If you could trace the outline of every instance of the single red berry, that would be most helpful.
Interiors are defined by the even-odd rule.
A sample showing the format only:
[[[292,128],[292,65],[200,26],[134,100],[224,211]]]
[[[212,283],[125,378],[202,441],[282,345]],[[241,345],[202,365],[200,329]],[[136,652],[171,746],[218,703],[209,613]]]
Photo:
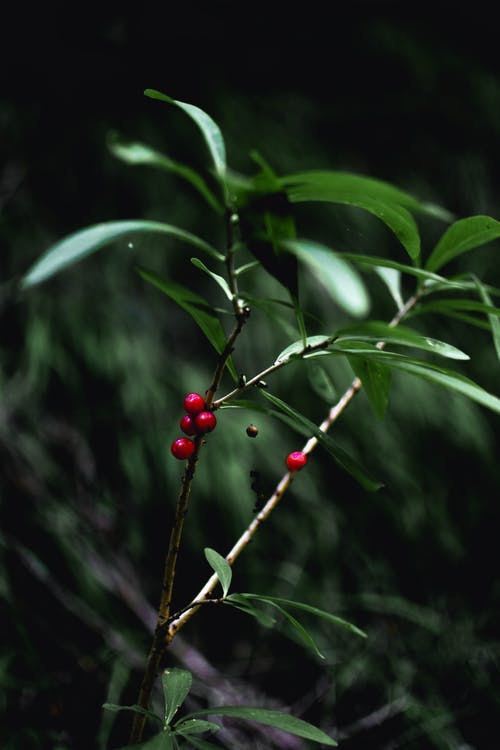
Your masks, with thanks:
[[[190,415],[195,415],[201,412],[205,407],[205,401],[203,397],[199,394],[195,393],[190,393],[185,397],[184,401],[184,405],[186,412]]]
[[[186,434],[190,436],[196,435],[198,433],[193,416],[187,414],[180,420],[180,427],[182,431]]]
[[[307,462],[307,457],[305,453],[301,451],[294,451],[287,456],[286,462],[287,466],[290,471],[295,471],[299,470],[304,467]]]
[[[189,458],[193,453],[195,449],[195,443],[191,439],[182,437],[174,441],[171,446],[171,452],[176,459],[183,460]]]
[[[211,432],[215,428],[217,421],[215,416],[213,412],[209,411],[203,411],[196,415],[194,420],[196,427],[199,432]]]

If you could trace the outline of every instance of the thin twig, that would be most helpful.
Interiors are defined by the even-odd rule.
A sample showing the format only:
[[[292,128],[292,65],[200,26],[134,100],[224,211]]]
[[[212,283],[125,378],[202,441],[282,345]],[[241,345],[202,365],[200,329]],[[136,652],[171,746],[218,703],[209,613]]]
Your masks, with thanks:
[[[268,518],[292,483],[296,472],[289,471],[283,476],[265,505],[245,530],[224,559],[232,566],[237,558],[250,542],[260,527]],[[211,594],[219,582],[218,576],[214,573],[192,601],[198,603],[188,607],[184,613],[170,623],[166,637],[170,643],[177,633],[199,609],[199,602]],[[355,378],[352,383],[339,400],[336,405],[331,408],[326,418],[319,426],[320,432],[326,432],[344,411],[361,388],[363,384],[359,378]],[[417,303],[419,296],[416,294],[409,298],[403,307],[399,309],[388,325],[396,327],[412,307]],[[301,450],[308,455],[315,449],[319,442],[316,437],[311,437]],[[220,403],[244,388],[235,391],[215,403]],[[384,342],[380,342],[376,345],[380,350],[385,346]],[[246,385],[253,384],[251,380]]]

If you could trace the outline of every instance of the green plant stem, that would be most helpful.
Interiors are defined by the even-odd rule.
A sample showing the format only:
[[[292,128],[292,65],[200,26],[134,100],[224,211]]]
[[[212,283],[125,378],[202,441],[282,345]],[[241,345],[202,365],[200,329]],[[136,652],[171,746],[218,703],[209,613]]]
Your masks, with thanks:
[[[226,560],[231,567],[237,558],[248,545],[260,527],[268,518],[292,483],[296,472],[287,472],[281,479],[274,491],[262,509],[249,525],[226,556]],[[190,605],[184,609],[184,612],[170,622],[166,636],[168,642],[170,643],[177,633],[199,609],[200,602],[208,597],[213,591],[219,582],[218,576],[214,573],[195,597]],[[320,431],[326,433],[351,402],[362,386],[360,378],[355,378],[352,383],[339,400],[330,410],[326,418],[319,426]],[[389,323],[391,327],[396,327],[419,300],[420,294],[416,293],[400,308]],[[316,447],[319,441],[315,436],[307,441],[302,450],[306,455],[311,453]],[[253,378],[242,388],[236,390],[216,403],[221,403],[252,384],[257,378]],[[376,345],[381,349],[385,346],[384,342],[380,342]],[[278,367],[274,366],[268,371],[272,371]]]

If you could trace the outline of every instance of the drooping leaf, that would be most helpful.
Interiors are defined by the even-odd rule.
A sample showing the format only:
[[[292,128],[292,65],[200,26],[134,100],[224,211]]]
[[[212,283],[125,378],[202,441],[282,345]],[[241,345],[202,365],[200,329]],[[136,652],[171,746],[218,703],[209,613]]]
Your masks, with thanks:
[[[351,623],[339,617],[319,608],[305,603],[278,597],[248,593],[241,593],[239,597],[247,598],[269,603],[275,603],[284,608],[294,608],[308,613],[325,620],[333,624],[338,625],[361,637],[366,638],[366,633]]]
[[[444,208],[428,202],[420,200],[411,194],[387,182],[374,178],[347,172],[330,170],[311,170],[305,172],[293,174],[281,177],[280,182],[282,186],[296,186],[307,192],[308,190],[326,194],[341,192],[369,195],[384,202],[394,203],[404,207],[415,213],[423,213],[447,221],[453,221],[453,215]]]
[[[166,102],[177,106],[190,116],[200,129],[210,152],[215,168],[217,174],[223,179],[225,178],[226,166],[226,152],[224,140],[219,126],[215,122],[208,114],[201,109],[191,104],[176,100],[159,91],[152,89],[147,89],[143,92],[148,97]]]
[[[428,282],[432,281],[438,283],[455,288],[457,284],[439,275],[426,270],[398,262],[385,258],[355,253],[341,252],[339,256],[360,266],[368,266],[376,268],[387,268],[396,270],[411,275]]]
[[[500,321],[498,315],[500,314],[500,310],[497,311],[492,305],[492,301],[490,296],[484,285],[482,283],[476,276],[474,280],[477,285],[478,290],[485,306],[490,307],[490,312],[488,312],[488,318],[491,328],[495,350],[498,358],[500,362]]]
[[[384,485],[372,477],[367,471],[327,434],[322,431],[311,421],[277,397],[266,390],[258,391],[278,409],[268,412],[285,423],[300,434],[306,437],[315,437],[340,466],[350,474],[368,491],[376,491]]]
[[[315,742],[322,743],[328,746],[335,746],[338,744],[334,740],[318,728],[311,724],[286,713],[273,710],[256,708],[248,706],[218,706],[191,713],[185,718],[197,718],[209,715],[217,715],[233,717],[256,722],[279,729],[289,733]]]
[[[141,277],[156,287],[173,300],[193,318],[217,352],[221,355],[226,345],[226,336],[219,320],[206,300],[189,289],[170,280],[159,277],[152,272],[145,269],[138,269]],[[227,362],[227,366],[233,378],[237,383],[238,377],[230,357]]]
[[[444,306],[441,305],[441,301],[437,302],[432,302],[424,304],[420,304],[418,307],[411,311],[410,317],[421,315],[436,313],[452,318],[456,319],[484,330],[491,331],[490,323],[478,317],[461,312],[460,310],[448,305]]]
[[[114,712],[129,711],[142,714],[148,717],[156,720],[163,723],[162,718],[158,715],[151,711],[147,710],[136,704],[130,705],[120,705],[109,703],[104,703],[102,706],[103,709]]]
[[[231,594],[224,600],[224,604],[227,604],[253,617],[263,626],[267,628],[273,627],[277,620],[267,612],[264,611],[260,608],[255,607],[250,600],[240,596],[239,594]]]
[[[223,591],[223,597],[226,597],[229,589],[232,577],[232,571],[231,567],[224,557],[212,549],[208,547],[204,549],[205,556],[209,564],[217,575]]]
[[[150,165],[178,175],[191,184],[218,213],[223,213],[224,209],[204,180],[197,172],[190,167],[180,163],[140,142],[121,140],[115,132],[108,137],[108,146],[112,154],[117,158],[126,163],[134,165]]]
[[[307,373],[309,382],[314,392],[327,404],[331,406],[337,398],[337,391],[329,375],[323,367],[316,363],[315,363],[313,367],[309,368]]]
[[[282,615],[292,626],[293,630],[297,633],[300,638],[319,658],[323,659],[325,658],[318,648],[312,637],[301,623],[275,601],[268,598],[266,600],[266,604],[270,605],[278,610]],[[240,599],[244,600],[251,595],[243,594]],[[255,597],[256,600],[263,601],[257,597]]]
[[[333,342],[334,338],[335,337],[322,335],[314,335],[306,338],[305,341],[301,340],[293,342],[283,350],[279,354],[275,361],[275,364],[286,361],[292,358],[304,356],[308,351],[325,346]]]
[[[306,240],[288,240],[282,242],[283,247],[298,258],[298,259],[331,296],[334,301],[344,310],[355,317],[362,317],[366,315],[370,308],[369,296],[361,276],[351,264],[328,248],[320,244]]]
[[[129,239],[135,235],[146,233],[155,233],[171,235],[206,252],[219,260],[225,257],[200,238],[186,231],[171,225],[155,221],[135,220],[125,220],[100,223],[75,232],[64,238],[52,246],[34,263],[21,282],[21,288],[28,288],[45,280],[67,267],[109,244],[122,240]]]
[[[492,241],[500,237],[500,222],[488,216],[478,215],[458,220],[450,226],[440,239],[425,264],[425,268],[430,271],[436,271],[444,265],[465,252]]]
[[[383,419],[387,408],[392,376],[390,368],[384,364],[359,357],[347,357],[356,376],[360,379],[373,411],[375,415],[379,420]]]
[[[496,413],[500,413],[500,398],[490,393],[473,381],[459,373],[425,362],[413,359],[391,352],[386,352],[375,349],[369,350],[361,350],[351,349],[349,355],[368,357],[380,361],[394,369],[398,369],[447,388],[465,396]]]
[[[394,344],[413,347],[432,352],[451,359],[466,360],[471,358],[459,349],[449,344],[420,334],[407,327],[399,325],[395,327],[379,321],[371,321],[366,323],[357,324],[338,331],[335,338],[335,343],[340,344],[346,341],[366,341],[377,342],[382,341]]]
[[[404,301],[402,297],[401,282],[401,271],[392,268],[377,266],[374,269],[375,273],[379,276],[386,286],[390,293],[396,305],[397,309],[400,309],[404,307]]]
[[[339,172],[313,171],[288,176],[281,179],[281,185],[284,186],[291,202],[322,201],[357,206],[376,216],[392,230],[414,262],[418,262],[420,255],[420,238],[417,225],[411,214],[401,201],[403,192],[372,179]]]
[[[187,737],[194,734],[201,734],[208,731],[215,732],[220,730],[220,726],[216,723],[200,719],[191,718],[187,720],[183,719],[176,723],[173,728],[174,732],[183,736]]]
[[[191,262],[194,266],[198,268],[208,275],[218,284],[230,301],[232,301],[233,297],[231,290],[228,283],[225,278],[215,273],[208,268],[202,261],[197,258],[191,258]]]
[[[165,726],[169,725],[178,709],[182,705],[192,686],[192,677],[191,672],[183,669],[175,668],[165,669],[162,675],[162,684],[165,706],[165,713],[164,722]]]

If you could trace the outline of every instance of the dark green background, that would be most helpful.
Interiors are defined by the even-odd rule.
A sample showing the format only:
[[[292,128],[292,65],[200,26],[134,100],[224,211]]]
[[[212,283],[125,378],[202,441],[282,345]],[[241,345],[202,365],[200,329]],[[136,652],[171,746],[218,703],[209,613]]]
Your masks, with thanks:
[[[181,468],[168,454],[186,391],[207,388],[214,355],[190,320],[134,274],[136,259],[221,301],[189,263],[190,250],[145,239],[131,255],[122,246],[107,250],[24,296],[16,294],[16,281],[46,247],[69,232],[97,221],[145,217],[176,223],[217,243],[223,230],[191,191],[172,176],[117,163],[105,145],[110,130],[145,142],[203,170],[207,157],[195,127],[180,113],[142,96],[148,86],[204,108],[222,126],[232,167],[252,172],[249,150],[257,147],[279,173],[306,168],[345,169],[389,180],[427,200],[437,201],[460,217],[482,212],[499,219],[500,87],[496,27],[480,5],[463,10],[447,4],[408,7],[376,2],[297,7],[216,3],[124,9],[10,8],[2,25],[0,113],[1,286],[0,413],[2,608],[3,642],[0,741],[4,748],[93,748],[124,744],[129,720],[121,716],[112,729],[99,711],[103,700],[134,703],[152,606],[156,606],[165,545]],[[325,666],[277,631],[265,631],[236,612],[215,610],[198,616],[182,634],[187,652],[172,651],[173,664],[197,667],[192,705],[237,700],[284,707],[338,735],[344,748],[494,748],[497,744],[499,628],[498,543],[498,417],[436,388],[396,377],[386,421],[376,422],[362,394],[338,423],[337,438],[387,483],[377,495],[365,494],[317,450],[284,504],[235,569],[235,589],[294,597],[334,611],[367,629],[367,642],[323,624],[307,622],[328,658]],[[257,467],[270,490],[282,472],[282,455],[298,447],[295,434],[263,418],[257,441],[244,436],[248,417],[227,413],[208,444],[187,522],[186,545],[179,567],[178,606],[197,591],[209,573],[201,551],[206,544],[224,553],[252,516],[253,499],[248,472]],[[415,319],[415,326],[465,349],[473,358],[467,374],[498,394],[498,363],[487,333],[448,321]],[[289,342],[256,312],[239,365],[251,372]],[[283,373],[273,381],[273,390],[317,421],[325,407],[307,391],[306,372]],[[399,252],[375,223],[356,217],[350,249],[373,254]],[[487,282],[500,285],[497,247],[493,244],[458,262],[455,271],[471,268]],[[299,215],[305,231],[326,234],[343,222],[343,213],[320,209]],[[371,284],[376,314],[388,318],[392,307],[381,285]],[[269,747],[263,735],[227,739],[230,747]],[[434,242],[443,225],[422,222],[424,241]],[[339,392],[350,379],[348,370],[333,373]]]

